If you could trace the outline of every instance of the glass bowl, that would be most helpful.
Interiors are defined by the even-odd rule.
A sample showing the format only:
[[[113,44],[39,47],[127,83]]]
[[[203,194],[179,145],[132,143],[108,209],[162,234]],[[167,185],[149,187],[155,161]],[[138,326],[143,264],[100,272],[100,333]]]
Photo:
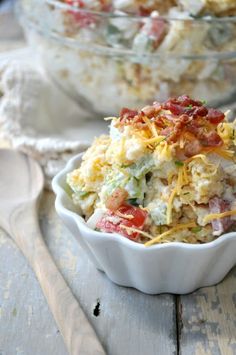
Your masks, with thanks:
[[[17,8],[17,12],[30,44],[38,53],[47,72],[59,86],[91,114],[108,115],[116,115],[122,107],[140,108],[155,101],[164,100],[171,96],[187,94],[195,98],[205,100],[211,105],[218,106],[227,104],[236,99],[236,17],[213,17],[209,16],[197,17],[175,7],[170,10],[167,16],[161,16],[155,11],[149,16],[141,16],[118,11],[112,12],[99,12],[74,7],[59,1],[51,0],[19,0]]]

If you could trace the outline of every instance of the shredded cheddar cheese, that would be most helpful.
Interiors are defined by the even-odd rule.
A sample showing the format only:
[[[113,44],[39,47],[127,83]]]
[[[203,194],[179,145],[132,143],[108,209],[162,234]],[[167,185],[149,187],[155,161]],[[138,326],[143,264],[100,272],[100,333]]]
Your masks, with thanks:
[[[144,141],[146,144],[152,144],[159,143],[165,140],[166,137],[164,136],[157,136],[159,137],[155,137],[147,139]]]
[[[131,220],[135,217],[132,215],[124,214],[119,211],[116,211],[115,214],[119,217],[130,220]]]
[[[150,239],[151,239],[154,237],[152,236],[148,233],[143,231],[136,228],[126,226],[122,224],[120,224],[120,227],[126,229],[129,235],[129,231],[130,233],[130,234],[134,232],[136,232]]]
[[[177,192],[177,188],[174,188],[169,198],[167,208],[167,224],[170,224],[171,223],[172,213],[172,207],[174,198]]]
[[[161,234],[149,241],[145,243],[145,246],[150,246],[159,242],[165,237],[179,230],[192,228],[197,226],[195,222],[188,222],[190,223],[180,224],[178,225]]]
[[[151,122],[150,121],[146,116],[143,116],[143,120],[147,125],[150,131],[154,137],[158,137],[158,133],[156,129],[155,124],[154,124]]]
[[[236,215],[236,210],[230,210],[232,211],[228,211],[220,213],[213,213],[208,215],[203,219],[204,223],[210,222],[211,221],[215,219],[219,219],[234,215]]]
[[[185,160],[185,163],[188,163],[195,159],[200,159],[207,165],[212,165],[204,154],[199,154],[195,155]]]
[[[228,144],[230,140],[232,135],[232,129],[233,131],[232,125],[226,122],[218,125],[217,130],[218,135],[219,135],[226,145],[227,144]]]
[[[233,160],[234,158],[234,153],[233,151],[219,148],[215,148],[211,151],[213,152],[227,160]]]

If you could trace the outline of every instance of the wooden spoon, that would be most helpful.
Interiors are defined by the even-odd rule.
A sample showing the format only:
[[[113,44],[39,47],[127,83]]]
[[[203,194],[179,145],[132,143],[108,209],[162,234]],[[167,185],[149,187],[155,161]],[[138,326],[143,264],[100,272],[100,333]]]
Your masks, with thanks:
[[[37,211],[37,203],[44,184],[43,175],[40,167],[35,161],[22,153],[7,149],[0,149],[0,224],[14,240],[29,262],[36,275],[41,286],[50,308],[70,354],[83,355],[104,355],[105,353],[94,331],[65,281],[56,266],[42,238],[38,222]]]

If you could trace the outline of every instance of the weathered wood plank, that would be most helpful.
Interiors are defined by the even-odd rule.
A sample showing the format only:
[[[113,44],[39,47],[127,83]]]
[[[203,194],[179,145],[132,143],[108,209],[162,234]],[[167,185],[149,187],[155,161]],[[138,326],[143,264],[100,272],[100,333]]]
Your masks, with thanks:
[[[192,294],[181,297],[179,311],[182,324],[182,330],[180,326],[180,354],[185,355],[193,354],[200,355],[216,355],[220,354],[227,355],[236,355],[236,268],[234,268],[224,280],[222,283],[214,287],[203,288]]]
[[[33,273],[20,252],[13,242],[4,232],[0,230],[0,355],[55,355],[66,355],[67,352],[60,334],[52,317],[37,281]]]
[[[149,296],[141,293],[135,290],[116,286],[107,279],[105,275],[95,269],[70,233],[62,224],[57,217],[53,206],[54,202],[54,196],[48,192],[45,200],[42,218],[42,229],[44,232],[48,246],[65,278],[71,287],[75,295],[80,302],[84,310],[94,327],[108,354],[112,355],[116,355],[120,354],[124,355],[163,354],[167,355],[176,353],[176,341],[175,330],[176,330],[174,297],[170,295],[154,296]],[[96,317],[93,313],[99,300],[99,315]]]

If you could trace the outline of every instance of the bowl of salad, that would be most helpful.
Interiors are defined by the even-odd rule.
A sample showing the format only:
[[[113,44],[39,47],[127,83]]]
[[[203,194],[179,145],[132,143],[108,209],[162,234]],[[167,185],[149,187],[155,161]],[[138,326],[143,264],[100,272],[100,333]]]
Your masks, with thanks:
[[[96,138],[90,148],[83,154],[76,157],[69,161],[65,169],[53,179],[53,189],[56,194],[56,211],[78,240],[98,269],[104,271],[111,280],[117,284],[136,288],[143,292],[152,294],[169,292],[180,294],[189,293],[200,287],[212,285],[220,281],[236,263],[235,249],[236,245],[236,137],[235,133],[236,123],[228,120],[229,112],[224,113],[206,105],[205,101],[198,101],[185,95],[149,105],[140,110],[122,108],[119,117],[110,117],[106,119],[110,122],[110,134]]]
[[[235,97],[236,63],[236,6],[234,0],[144,0],[96,0],[19,0],[18,5],[18,14],[30,44],[39,57],[48,75],[71,97],[91,115],[115,115],[121,107],[136,107],[140,109],[154,101],[162,101],[181,92],[188,92],[193,98],[204,97],[213,107],[233,101]]]

